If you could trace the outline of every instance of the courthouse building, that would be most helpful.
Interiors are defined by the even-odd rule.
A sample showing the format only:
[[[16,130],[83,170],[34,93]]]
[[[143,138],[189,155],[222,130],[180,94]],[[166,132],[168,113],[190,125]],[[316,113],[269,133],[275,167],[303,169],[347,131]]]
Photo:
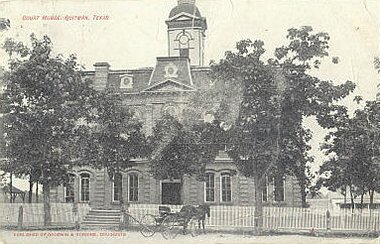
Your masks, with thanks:
[[[136,69],[113,70],[108,62],[98,62],[94,64],[94,71],[86,71],[85,76],[93,79],[95,88],[99,90],[110,89],[122,95],[124,102],[123,106],[127,106],[135,112],[135,116],[143,123],[143,128],[146,135],[150,135],[155,122],[164,114],[169,113],[182,119],[184,109],[188,101],[189,95],[198,90],[212,89],[212,84],[208,76],[210,69],[205,63],[204,56],[207,26],[206,18],[202,16],[193,0],[178,0],[177,5],[170,12],[166,21],[168,41],[162,44],[168,46],[168,53],[166,57],[156,57],[156,67]],[[124,202],[134,203],[180,204],[180,181],[158,180],[149,175],[148,160],[140,160],[135,167],[123,172],[122,181],[122,189],[118,189],[110,179],[106,170],[96,170],[88,168],[82,168],[72,171],[70,184],[52,189],[51,201],[62,202],[88,202],[92,208],[108,209],[118,208],[119,192],[123,190]],[[254,205],[254,180],[238,174],[232,174],[236,169],[235,165],[225,152],[221,151],[214,162],[210,162],[207,166],[206,181],[198,181],[193,177],[184,177],[183,204],[197,204],[206,203],[218,205]],[[293,206],[301,206],[301,194],[299,185],[294,177],[288,176],[275,183],[269,179],[263,193],[264,204],[270,205]]]

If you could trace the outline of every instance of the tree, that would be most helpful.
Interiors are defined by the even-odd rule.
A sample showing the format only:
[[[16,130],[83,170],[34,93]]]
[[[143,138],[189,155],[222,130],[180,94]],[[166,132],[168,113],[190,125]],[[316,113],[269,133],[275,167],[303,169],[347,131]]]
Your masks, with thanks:
[[[315,116],[322,127],[333,128],[336,123],[335,119],[344,109],[335,102],[345,97],[354,89],[355,85],[349,81],[341,85],[336,86],[330,81],[324,81],[307,73],[313,68],[318,68],[322,58],[327,56],[328,43],[329,37],[327,33],[313,33],[312,27],[303,27],[299,29],[292,28],[288,30],[288,45],[275,49],[275,57],[265,62],[261,60],[265,51],[263,41],[243,40],[237,43],[235,52],[228,51],[222,60],[212,64],[212,76],[216,85],[221,84],[222,90],[221,94],[230,93],[224,89],[231,89],[237,93],[235,101],[229,101],[230,104],[223,103],[223,98],[216,99],[220,110],[230,107],[238,108],[238,111],[230,121],[233,121],[229,153],[237,165],[240,172],[247,176],[255,178],[255,211],[256,227],[259,232],[262,225],[262,184],[266,175],[273,172],[277,175],[291,174],[296,176],[303,192],[302,197],[306,206],[306,185],[310,183],[307,175],[308,167],[307,163],[311,160],[307,153],[310,148],[307,143],[311,137],[311,132],[303,127],[302,122],[305,116]]]
[[[378,102],[374,101],[367,101],[364,109],[357,109],[352,119],[346,114],[339,120],[342,121],[335,131],[331,131],[325,138],[325,142],[322,148],[330,158],[321,167],[319,172],[321,176],[319,180],[320,184],[333,191],[340,190],[342,194],[346,195],[346,188],[350,188],[350,193],[352,208],[354,207],[354,199],[360,195],[360,203],[363,204],[363,197],[368,192],[370,196],[370,204],[373,204],[373,196],[375,191],[379,191],[380,187],[378,172],[378,166],[380,134],[380,119],[379,115],[380,109]]]
[[[378,72],[379,74],[380,72],[380,58],[378,57],[374,57],[374,62],[373,60],[374,66],[374,67]]]
[[[7,30],[9,27],[10,29],[10,21],[9,19],[1,18],[0,19],[0,31]]]
[[[75,55],[71,55],[65,60],[62,55],[52,56],[52,43],[48,35],[39,40],[32,34],[30,38],[32,47],[7,39],[4,45],[4,50],[13,58],[9,61],[10,67],[5,77],[6,88],[7,114],[5,123],[6,141],[6,154],[7,162],[1,166],[7,172],[11,171],[20,176],[35,176],[37,181],[43,185],[44,209],[44,225],[51,225],[50,202],[50,189],[68,181],[68,172],[74,165],[74,159],[79,155],[77,144],[80,134],[81,126],[77,123],[87,113],[90,101],[94,94],[94,90],[89,87],[89,82],[83,80],[80,74],[81,66],[77,63]]]
[[[305,117],[315,116],[319,125],[325,128],[334,128],[339,121],[340,115],[345,112],[344,106],[338,105],[336,102],[344,98],[355,88],[355,84],[350,81],[335,86],[332,81],[325,81],[311,75],[308,73],[312,68],[318,69],[323,59],[328,56],[328,42],[330,38],[328,34],[324,32],[314,33],[312,28],[308,26],[304,26],[299,29],[292,28],[288,30],[288,36],[289,42],[287,46],[283,46],[275,50],[275,59],[268,62],[281,69],[285,79],[285,88],[282,105],[281,128],[281,152],[279,164],[286,165],[287,173],[294,174],[297,178],[301,189],[303,204],[306,207],[306,186],[310,185],[310,180],[305,173],[310,171],[308,163],[314,160],[306,153],[311,147],[307,144],[311,137],[311,131],[303,127],[302,122]],[[332,57],[333,64],[337,63],[338,57]]]
[[[118,187],[119,191],[119,197],[120,209],[124,214],[124,198],[122,192],[122,172],[127,169],[135,165],[134,159],[143,157],[147,155],[145,136],[142,131],[142,124],[133,117],[133,113],[127,108],[122,107],[121,100],[119,96],[109,91],[105,91],[98,94],[96,97],[97,102],[92,109],[92,113],[87,119],[89,130],[82,130],[86,136],[82,136],[82,153],[81,157],[82,161],[79,165],[89,165],[94,168],[99,169],[107,169],[108,174]]]
[[[229,150],[229,154],[237,165],[239,171],[247,177],[253,177],[255,184],[255,226],[259,229],[262,225],[262,192],[265,176],[268,172],[268,165],[271,165],[278,155],[278,144],[279,134],[278,127],[280,115],[280,98],[276,77],[276,71],[259,59],[264,52],[263,46],[263,42],[259,41],[252,42],[249,40],[238,42],[237,47],[238,51],[234,53],[227,52],[225,58],[218,63],[212,66],[214,78],[223,82],[229,81],[238,82],[242,92],[238,113],[234,126],[232,130]]]

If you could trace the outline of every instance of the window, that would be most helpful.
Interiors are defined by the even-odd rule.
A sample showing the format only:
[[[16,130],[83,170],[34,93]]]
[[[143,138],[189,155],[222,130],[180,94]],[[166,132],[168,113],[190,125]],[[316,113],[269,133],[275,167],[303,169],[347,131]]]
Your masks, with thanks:
[[[275,177],[274,180],[274,201],[279,202],[284,201],[285,199],[285,177],[279,176],[281,177]]]
[[[133,88],[133,76],[131,75],[124,75],[120,77],[120,88],[131,89]]]
[[[169,64],[165,66],[165,73],[164,77],[167,78],[177,78],[178,76],[178,68],[175,64],[171,63],[169,63]]]
[[[173,117],[177,117],[178,113],[177,115],[177,110],[175,106],[173,105],[166,105],[168,106],[164,107],[163,111],[164,115],[169,115]]]
[[[90,179],[90,175],[88,173],[84,173],[80,175],[81,179],[80,180],[80,188],[81,192],[80,197],[81,202],[87,202],[89,201]]]
[[[75,175],[69,174],[69,181],[66,183],[65,188],[65,201],[66,203],[70,203],[74,202],[74,183]]]
[[[268,180],[267,175],[264,180],[262,195],[262,200],[263,202],[267,202],[268,200]]]
[[[230,202],[232,201],[231,190],[231,178],[230,174],[226,173],[223,173],[221,176],[221,202]]]
[[[214,202],[215,200],[215,177],[214,173],[206,173],[205,190],[205,202]]]
[[[119,181],[118,183],[119,179],[121,182],[122,180],[122,176],[120,174],[119,177],[114,177],[113,184],[113,201],[115,202],[119,202],[120,200],[120,194],[122,190],[122,182],[121,183],[121,189],[119,186]]]
[[[138,175],[136,174],[129,174],[128,177],[128,188],[129,186],[128,193],[128,201],[133,202],[137,202],[138,200],[138,190],[139,184]]]

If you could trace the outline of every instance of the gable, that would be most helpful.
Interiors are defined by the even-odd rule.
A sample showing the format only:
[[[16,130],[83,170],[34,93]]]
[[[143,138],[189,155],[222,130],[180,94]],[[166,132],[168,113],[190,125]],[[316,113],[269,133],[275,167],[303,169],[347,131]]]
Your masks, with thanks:
[[[142,91],[145,92],[188,92],[195,91],[196,89],[190,86],[181,83],[172,79],[168,79],[153,85]]]

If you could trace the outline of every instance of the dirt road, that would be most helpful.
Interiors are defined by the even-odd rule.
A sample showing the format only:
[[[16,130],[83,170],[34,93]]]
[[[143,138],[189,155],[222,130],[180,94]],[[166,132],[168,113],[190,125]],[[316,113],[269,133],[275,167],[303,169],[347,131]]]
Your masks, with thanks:
[[[68,231],[0,231],[2,243],[19,244],[37,244],[50,243],[54,244],[73,243],[105,244],[110,243],[114,244],[119,243],[127,244],[132,244],[136,243],[140,244],[172,244],[183,243],[188,244],[192,243],[201,244],[257,244],[275,244],[279,243],[300,244],[365,244],[369,243],[374,244],[380,244],[380,239],[350,238],[329,238],[302,236],[295,235],[281,236],[248,236],[228,234],[210,234],[193,237],[189,236],[178,236],[173,240],[165,240],[159,233],[150,238],[145,238],[138,232],[123,232],[101,231]]]

